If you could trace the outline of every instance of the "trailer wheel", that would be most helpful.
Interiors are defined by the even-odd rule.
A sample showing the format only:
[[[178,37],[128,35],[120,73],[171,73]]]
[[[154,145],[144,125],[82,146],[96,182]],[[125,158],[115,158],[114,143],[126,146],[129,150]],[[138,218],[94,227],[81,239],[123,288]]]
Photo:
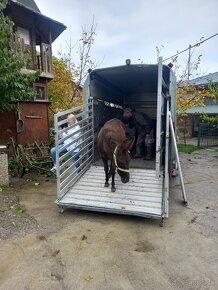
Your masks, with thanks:
[[[159,226],[162,227],[163,227],[163,223],[164,219],[163,217],[160,221]]]
[[[64,213],[64,207],[60,206],[59,207],[59,213],[62,214]]]

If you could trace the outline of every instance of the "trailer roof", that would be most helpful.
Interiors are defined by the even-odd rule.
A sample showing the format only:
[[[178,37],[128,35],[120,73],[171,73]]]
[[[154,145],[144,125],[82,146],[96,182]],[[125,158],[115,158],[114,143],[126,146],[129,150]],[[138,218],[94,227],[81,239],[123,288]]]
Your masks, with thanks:
[[[158,70],[158,64],[153,65],[145,64],[135,64],[133,65],[127,65],[112,67],[96,69],[92,71],[91,75],[91,79],[96,79],[107,82],[107,83],[113,85],[111,86],[116,87],[122,92],[127,94],[145,92],[157,92]],[[167,65],[163,65],[163,77],[166,84],[170,83],[169,82],[170,76],[170,69]]]

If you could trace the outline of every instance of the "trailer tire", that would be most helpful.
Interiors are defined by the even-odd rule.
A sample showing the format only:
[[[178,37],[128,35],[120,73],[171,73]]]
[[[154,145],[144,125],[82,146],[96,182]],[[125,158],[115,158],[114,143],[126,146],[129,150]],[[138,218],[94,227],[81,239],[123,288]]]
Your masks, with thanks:
[[[163,227],[163,223],[164,219],[163,217],[160,221],[159,226],[162,227]]]
[[[60,206],[59,207],[59,213],[62,214],[64,213],[64,207]]]

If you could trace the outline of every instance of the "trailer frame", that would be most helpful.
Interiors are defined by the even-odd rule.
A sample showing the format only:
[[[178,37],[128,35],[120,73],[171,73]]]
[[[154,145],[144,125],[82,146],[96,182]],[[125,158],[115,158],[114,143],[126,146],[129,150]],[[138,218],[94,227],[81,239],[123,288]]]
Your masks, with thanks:
[[[90,74],[87,79],[85,85],[86,89],[84,92],[84,105],[58,113],[54,116],[56,136],[55,137],[57,166],[57,198],[56,202],[61,213],[66,208],[73,208],[85,210],[131,215],[160,219],[160,225],[163,225],[163,219],[169,216],[169,185],[170,173],[177,167],[181,183],[184,203],[187,203],[187,199],[182,174],[176,142],[174,129],[176,109],[175,106],[175,77],[170,69],[168,84],[163,76],[163,69],[162,58],[159,59],[156,70],[157,72],[157,101],[156,124],[156,138],[155,169],[151,170],[145,170],[137,168],[131,170],[131,179],[129,183],[124,185],[119,181],[118,174],[116,178],[117,189],[116,193],[111,193],[109,188],[103,188],[104,180],[104,173],[103,166],[99,166],[94,163],[96,152],[96,139],[99,128],[99,118],[94,108],[103,102],[105,106],[112,106],[107,110],[113,113],[122,112],[128,101],[128,97],[124,95],[123,102],[123,106],[119,103],[111,103],[104,99],[99,99],[97,88],[91,85],[92,78],[96,78],[98,82],[103,82],[98,70],[95,74]],[[78,146],[79,150],[79,161],[81,170],[79,172],[75,166],[75,162],[72,161],[70,151],[64,154],[61,152],[68,147],[58,148],[63,141],[72,136],[61,138],[58,133],[58,128],[62,125],[67,122],[67,114],[74,113],[80,127],[80,141]],[[64,132],[68,131],[70,127],[64,129]],[[104,91],[100,87],[99,91]],[[118,94],[122,94],[117,90]]]

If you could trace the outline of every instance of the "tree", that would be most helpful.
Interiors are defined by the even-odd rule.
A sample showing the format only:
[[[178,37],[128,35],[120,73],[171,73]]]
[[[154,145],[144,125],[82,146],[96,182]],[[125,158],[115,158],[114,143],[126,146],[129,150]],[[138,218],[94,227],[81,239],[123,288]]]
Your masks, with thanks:
[[[32,98],[34,94],[32,84],[36,78],[38,74],[23,74],[21,71],[27,64],[28,59],[26,57],[19,53],[19,49],[18,36],[13,30],[14,23],[6,16],[5,16],[3,12],[7,4],[7,0],[2,0],[0,3],[0,68],[0,111],[9,110],[16,108],[17,101],[26,100]]]
[[[189,82],[190,77],[195,77],[198,75],[198,71],[200,67],[202,55],[198,55],[197,58],[194,58],[194,50],[198,47],[205,41],[203,36],[195,45],[189,45],[188,48],[181,52],[177,52],[171,59],[171,61],[174,65],[174,71],[177,77],[177,114],[179,115],[186,116],[186,110],[191,108],[200,106],[204,106],[206,98],[213,98],[214,94],[209,86],[197,86]],[[188,58],[184,67],[179,63],[179,54],[188,51]],[[160,52],[160,49],[156,46],[157,54]]]
[[[218,101],[218,85],[213,83],[211,82],[213,81],[210,81],[208,86],[208,90],[209,90],[211,94],[211,98],[213,98],[215,103],[217,103]],[[209,116],[205,114],[204,113],[201,117],[201,120],[205,122],[214,124],[218,125],[218,115],[213,116]]]
[[[190,77],[197,77],[200,66],[202,55],[198,55],[197,58],[194,58],[194,54],[195,48],[200,46],[205,40],[202,36],[199,41],[195,45],[191,45],[186,49],[180,52],[177,51],[175,55],[165,60],[171,59],[173,66],[174,72],[177,78],[177,111],[178,115],[185,115],[185,111],[190,108],[198,106],[203,106],[205,101],[205,97],[213,97],[211,91],[204,86],[195,86],[189,82]],[[188,57],[187,62],[183,66],[179,61],[179,54],[186,52],[184,51],[188,51]],[[159,56],[161,51],[164,47],[162,44],[160,49],[157,45],[156,48],[157,56]]]
[[[48,85],[48,90],[49,100],[51,103],[50,108],[53,114],[59,111],[67,110],[72,107],[82,105],[82,86],[88,74],[88,70],[93,68],[98,64],[91,60],[90,52],[91,48],[94,43],[94,39],[96,27],[93,19],[92,25],[87,31],[86,27],[82,27],[82,35],[79,41],[74,45],[73,45],[71,41],[68,45],[68,53],[59,53],[60,58],[53,57],[53,66],[54,78]],[[79,54],[79,60],[76,64],[75,57],[75,49],[77,49]]]
[[[73,107],[73,106],[77,106],[81,105],[82,101],[82,96],[78,87],[72,80],[73,78],[72,73],[68,68],[67,64],[63,58],[59,59],[55,57],[53,57],[53,68],[54,78],[48,85],[48,91],[49,101],[51,102],[50,107],[52,113],[56,113],[60,111],[66,110]]]
[[[201,85],[202,86],[197,86],[183,81],[182,83],[181,81],[177,88],[177,111],[178,115],[186,115],[186,111],[191,108],[200,106],[204,106],[206,98],[212,98],[215,96],[214,95],[209,88]]]
[[[83,27],[82,28],[82,35],[78,42],[77,43],[73,45],[71,41],[69,42],[68,47],[68,52],[66,53],[61,53],[62,57],[66,63],[68,68],[72,73],[73,80],[78,86],[83,85],[86,78],[89,70],[95,68],[98,64],[97,62],[92,60],[90,55],[91,49],[94,43],[94,38],[96,34],[96,30],[97,26],[94,21],[94,17],[90,28],[88,30],[85,26]],[[79,60],[77,63],[75,60],[74,49],[76,48],[78,50],[79,56]]]
[[[218,98],[218,84],[215,84],[211,81],[209,81],[208,89],[209,89],[214,98]]]

